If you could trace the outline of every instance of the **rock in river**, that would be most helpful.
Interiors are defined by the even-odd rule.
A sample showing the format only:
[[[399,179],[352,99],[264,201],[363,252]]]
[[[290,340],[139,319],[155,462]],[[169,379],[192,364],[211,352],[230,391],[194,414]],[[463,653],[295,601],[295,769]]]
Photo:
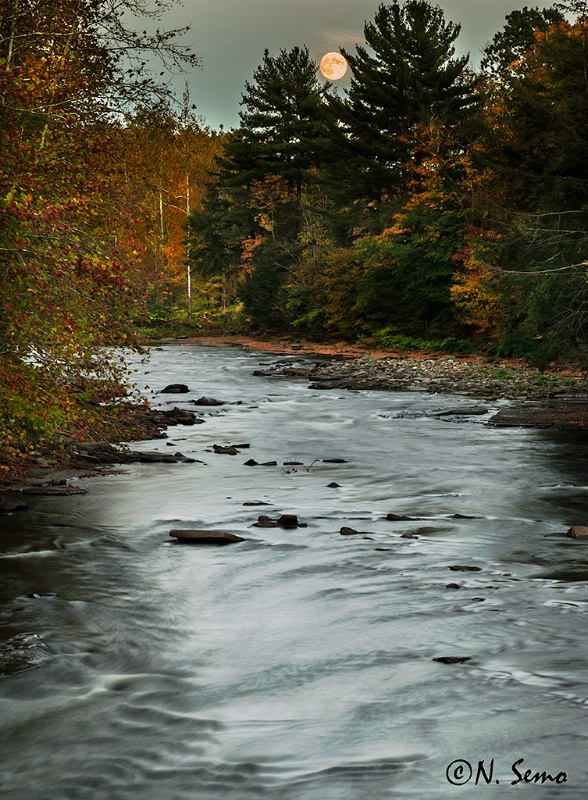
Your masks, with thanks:
[[[193,404],[197,406],[219,406],[224,405],[224,402],[211,397],[207,397],[203,396],[197,400],[193,401]]]
[[[588,526],[573,526],[566,532],[566,536],[573,538],[581,538],[588,537]]]
[[[431,659],[434,661],[446,664],[453,664],[464,663],[472,659],[468,656],[442,656]]]
[[[217,454],[221,454],[238,455],[238,451],[235,446],[231,445],[225,446],[214,444],[213,447],[213,452]]]
[[[185,529],[187,530],[174,529],[169,532],[169,535],[177,539],[181,542],[189,542],[199,544],[203,544],[224,545],[237,542],[246,541],[243,537],[238,536],[229,532],[218,530],[203,530]]]
[[[464,565],[453,565],[448,568],[453,571],[461,571],[465,572],[470,571],[480,571],[481,569],[480,567]]]
[[[177,383],[179,384],[170,384],[165,387],[160,393],[186,393],[190,391],[187,385]]]
[[[24,510],[28,510],[28,505],[22,501],[12,499],[8,497],[4,497],[0,494],[0,513],[10,513],[15,511]]]
[[[276,527],[289,528],[307,527],[306,523],[300,523],[296,515],[292,514],[283,514],[277,520],[273,520],[269,517],[265,515],[259,516],[257,522],[252,524],[255,527],[272,528]]]

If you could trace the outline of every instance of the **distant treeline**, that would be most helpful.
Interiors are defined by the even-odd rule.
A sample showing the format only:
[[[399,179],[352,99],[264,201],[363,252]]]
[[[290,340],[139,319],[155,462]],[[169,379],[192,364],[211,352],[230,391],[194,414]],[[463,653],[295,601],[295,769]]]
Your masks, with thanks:
[[[423,0],[382,4],[364,30],[365,43],[344,54],[352,71],[350,87],[343,95],[318,79],[316,66],[305,46],[263,55],[263,61],[245,87],[239,128],[228,134],[201,208],[189,220],[190,261],[195,276],[207,281],[209,312],[217,318],[251,320],[256,326],[290,328],[354,338],[372,336],[388,344],[418,345],[424,339],[434,346],[465,350],[483,346],[505,356],[527,356],[540,365],[584,347],[588,305],[588,16],[585,2],[567,2],[547,9],[527,8],[509,13],[504,27],[485,48],[479,72],[470,70],[468,56],[457,58],[454,47],[461,26],[445,20],[442,10]]]

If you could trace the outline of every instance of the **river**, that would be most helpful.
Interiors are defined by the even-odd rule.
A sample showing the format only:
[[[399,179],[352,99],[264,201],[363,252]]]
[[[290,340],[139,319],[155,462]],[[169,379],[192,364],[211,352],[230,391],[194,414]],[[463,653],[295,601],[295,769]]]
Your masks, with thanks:
[[[137,445],[197,458],[192,464],[135,464],[107,476],[79,479],[88,495],[26,498],[31,510],[0,519],[0,639],[4,654],[24,654],[36,667],[0,678],[0,797],[4,800],[346,800],[466,797],[581,797],[587,784],[588,648],[588,542],[548,536],[588,521],[587,439],[585,435],[486,426],[487,415],[459,424],[440,418],[418,417],[416,412],[471,406],[471,398],[414,392],[317,391],[306,380],[251,376],[273,358],[251,350],[177,345],[153,351],[147,374],[136,379],[158,391],[171,381],[188,383],[189,395],[155,395],[154,402],[195,409],[189,402],[206,394],[226,404],[203,409],[205,424],[169,428],[169,439]],[[221,528],[245,537],[245,542],[222,547],[179,544],[167,535],[174,528]],[[293,513],[308,526],[294,529],[251,527],[261,513],[273,517]],[[213,444],[247,444],[237,456],[210,452]],[[421,517],[411,521],[387,521],[388,513]],[[361,531],[358,535],[340,536],[342,525]],[[244,466],[249,458],[279,466]],[[439,657],[469,658],[461,663],[441,663]]]

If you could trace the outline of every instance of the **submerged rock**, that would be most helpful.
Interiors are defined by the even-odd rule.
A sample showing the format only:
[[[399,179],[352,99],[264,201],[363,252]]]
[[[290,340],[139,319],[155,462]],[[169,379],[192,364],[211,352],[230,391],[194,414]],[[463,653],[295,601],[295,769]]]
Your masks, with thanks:
[[[207,544],[224,545],[244,541],[244,538],[232,533],[220,530],[174,529],[169,532],[169,536],[173,537],[182,542],[189,542],[199,544]]]
[[[0,644],[0,676],[6,676],[37,668],[48,655],[48,650],[38,635],[34,634],[23,633],[15,636],[5,641]]]
[[[16,500],[0,495],[0,513],[10,513],[15,511],[26,510],[28,509],[28,505],[24,502],[20,500]]]

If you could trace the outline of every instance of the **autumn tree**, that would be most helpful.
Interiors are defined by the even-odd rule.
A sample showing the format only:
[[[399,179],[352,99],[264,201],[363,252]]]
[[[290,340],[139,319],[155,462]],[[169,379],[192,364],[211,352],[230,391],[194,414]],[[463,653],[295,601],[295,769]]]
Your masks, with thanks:
[[[136,299],[134,284],[135,255],[128,243],[126,220],[120,211],[121,176],[112,154],[120,140],[120,124],[112,112],[123,109],[131,97],[145,101],[161,93],[155,81],[141,75],[141,54],[155,51],[172,62],[195,59],[174,43],[173,34],[139,35],[124,27],[121,12],[151,12],[144,0],[67,0],[31,1],[0,0],[0,250],[3,259],[0,274],[0,428],[8,451],[64,426],[78,414],[89,420],[94,413],[89,399],[98,391],[97,377],[115,393],[120,391],[112,364],[96,346],[128,340],[127,320],[133,315]]]
[[[483,48],[483,57],[480,64],[482,69],[494,74],[506,74],[510,69],[515,69],[520,60],[534,44],[536,33],[544,33],[552,26],[563,22],[565,18],[561,10],[556,7],[541,9],[534,7],[521,9],[516,9],[506,16],[506,23],[501,31],[497,32],[491,41]]]
[[[503,297],[501,324],[505,352],[531,353],[539,364],[544,364],[563,350],[584,345],[588,320],[585,311],[588,294],[586,275],[588,252],[588,55],[588,19],[585,13],[572,22],[560,18],[548,27],[536,28],[530,46],[507,71],[497,74],[487,107],[488,124],[484,153],[492,174],[489,189],[493,202],[491,209],[493,224],[500,236],[492,247],[486,247],[485,257],[493,266]]]

